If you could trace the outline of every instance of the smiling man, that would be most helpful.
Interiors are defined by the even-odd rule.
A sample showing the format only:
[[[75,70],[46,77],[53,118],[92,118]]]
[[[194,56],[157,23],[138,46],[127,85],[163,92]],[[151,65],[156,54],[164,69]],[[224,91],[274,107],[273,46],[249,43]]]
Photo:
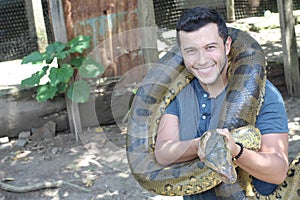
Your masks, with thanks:
[[[165,113],[161,119],[157,136],[155,150],[155,154],[157,161],[163,165],[168,165],[174,163],[189,161],[193,159],[203,159],[202,154],[198,148],[199,138],[207,130],[217,129],[220,133],[226,137],[231,154],[234,159],[234,163],[246,171],[253,176],[253,184],[260,193],[267,195],[274,191],[278,185],[284,181],[288,168],[288,134],[287,117],[282,97],[276,88],[267,80],[266,90],[262,107],[256,120],[256,126],[262,134],[261,149],[257,152],[245,148],[234,142],[230,132],[226,129],[219,129],[218,124],[221,107],[224,100],[226,90],[228,82],[227,73],[229,65],[227,57],[230,51],[232,39],[230,37],[224,19],[215,10],[199,7],[190,9],[183,13],[177,24],[177,39],[183,58],[185,66],[195,77],[190,84],[180,92],[167,108]],[[222,197],[216,195],[215,188],[202,193],[189,196],[184,196],[184,199],[222,199]],[[246,198],[245,193],[242,192],[236,196],[226,197],[228,199],[242,199]]]

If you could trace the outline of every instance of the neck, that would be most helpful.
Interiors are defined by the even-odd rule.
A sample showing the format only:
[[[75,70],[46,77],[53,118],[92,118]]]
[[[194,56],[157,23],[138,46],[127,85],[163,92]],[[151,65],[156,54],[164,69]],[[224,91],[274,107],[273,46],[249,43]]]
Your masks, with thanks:
[[[227,73],[227,69],[225,69],[219,76],[217,80],[212,84],[205,85],[200,82],[204,90],[210,94],[210,98],[216,98],[225,88],[228,83]]]

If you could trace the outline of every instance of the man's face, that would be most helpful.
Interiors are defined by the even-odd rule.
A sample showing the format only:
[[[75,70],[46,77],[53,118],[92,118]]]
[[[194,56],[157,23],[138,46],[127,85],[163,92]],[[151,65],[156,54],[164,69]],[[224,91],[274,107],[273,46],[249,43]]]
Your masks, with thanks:
[[[210,85],[214,84],[218,81],[222,81],[227,80],[226,76],[227,64],[227,56],[230,51],[231,39],[229,36],[224,46],[224,43],[218,32],[218,26],[214,23],[210,23],[199,29],[195,31],[191,32],[179,31],[180,42],[180,46],[182,53],[185,65],[190,72],[199,80],[202,85]]]

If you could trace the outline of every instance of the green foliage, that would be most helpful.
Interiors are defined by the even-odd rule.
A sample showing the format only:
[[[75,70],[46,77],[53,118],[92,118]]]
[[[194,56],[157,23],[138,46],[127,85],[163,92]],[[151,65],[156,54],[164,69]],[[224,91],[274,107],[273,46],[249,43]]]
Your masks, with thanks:
[[[72,79],[77,71],[82,78],[95,78],[104,71],[103,66],[90,58],[81,56],[83,52],[90,47],[91,37],[81,35],[64,44],[60,42],[55,42],[48,45],[44,53],[34,52],[23,58],[22,64],[26,64],[30,63],[35,64],[45,65],[41,70],[36,72],[26,79],[22,80],[21,85],[23,87],[33,87],[38,86],[36,99],[41,102],[51,99],[60,93],[67,93],[67,97],[76,103],[82,103],[88,101],[90,93],[90,89],[88,84],[85,80],[81,80],[72,82]],[[45,84],[41,84],[41,79],[46,76],[48,76],[49,81]],[[71,55],[73,55],[70,63],[66,63],[66,58]],[[57,65],[53,64],[55,59],[57,60]]]

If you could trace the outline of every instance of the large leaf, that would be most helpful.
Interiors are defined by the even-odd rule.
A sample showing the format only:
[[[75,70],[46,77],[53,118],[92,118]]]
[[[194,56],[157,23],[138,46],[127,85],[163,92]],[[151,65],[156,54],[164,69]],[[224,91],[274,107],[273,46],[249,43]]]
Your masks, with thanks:
[[[94,60],[90,58],[86,58],[82,63],[79,69],[79,73],[82,77],[87,78],[95,78],[100,74],[104,72],[104,69],[102,65],[98,63]]]
[[[34,52],[30,54],[29,55],[24,57],[22,60],[21,64],[26,64],[30,63],[37,64],[41,64],[43,62],[44,58],[43,59],[43,54],[42,54],[39,52]]]
[[[40,81],[40,80],[46,73],[49,67],[50,66],[45,66],[41,69],[43,70],[38,71],[31,75],[32,76],[21,81],[21,87],[33,87],[37,85],[39,85]]]
[[[57,41],[53,43],[48,45],[44,54],[43,53],[44,59],[45,59],[47,64],[53,63],[52,62],[55,57],[57,57],[59,59],[64,59],[67,55],[65,51],[63,51],[66,46],[66,45],[60,42]]]
[[[80,56],[73,58],[71,61],[71,65],[74,66],[75,66],[75,68],[79,69],[82,64],[86,58],[81,56]]]
[[[67,83],[69,81],[73,74],[73,68],[68,64],[64,64],[59,68],[54,68],[56,67],[51,68],[49,76],[50,82],[51,85],[54,86],[58,85],[59,83],[63,82]]]
[[[57,93],[64,93],[66,90],[68,86],[68,84],[66,83],[60,83],[56,86],[57,90]]]
[[[78,103],[83,103],[89,101],[90,89],[86,81],[82,80],[79,81],[76,81],[72,86],[67,89],[67,94],[68,98],[70,98],[73,102]]]
[[[69,52],[73,53],[77,52],[78,53],[82,53],[83,51],[84,50],[90,47],[90,45],[91,37],[89,36],[85,36],[82,35],[78,36],[67,43],[67,46],[71,48],[70,49]]]
[[[52,86],[48,83],[44,85],[43,85],[38,88],[37,93],[36,99],[40,102],[43,102],[49,99],[52,99],[55,95],[57,91],[57,88],[53,86]]]

